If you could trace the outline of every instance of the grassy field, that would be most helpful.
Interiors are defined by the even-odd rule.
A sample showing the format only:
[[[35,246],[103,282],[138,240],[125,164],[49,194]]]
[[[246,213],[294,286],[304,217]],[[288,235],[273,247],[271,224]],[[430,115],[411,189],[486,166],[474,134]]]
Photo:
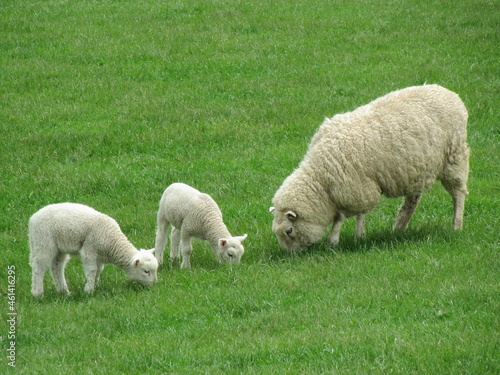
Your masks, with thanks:
[[[500,4],[496,0],[384,1],[338,0],[242,1],[215,0],[131,1],[2,0],[0,7],[0,241],[0,313],[0,373],[45,374],[500,374],[500,279],[499,275],[500,151]],[[400,200],[385,200],[367,217],[367,238],[355,243],[353,219],[344,224],[339,246],[331,251],[324,240],[301,254],[283,253],[271,231],[272,217],[268,211],[274,192],[303,157],[310,139],[325,117],[351,110],[395,89],[436,82],[459,94],[469,110],[470,177],[463,232],[451,232],[452,205],[450,197],[438,183],[425,195],[406,233],[393,234],[390,229]],[[83,294],[84,278],[79,259],[70,261],[66,273],[72,296],[59,297],[47,273],[44,300],[31,298],[27,223],[30,215],[46,204],[69,201],[87,204],[115,218],[136,247],[153,248],[157,204],[165,187],[180,180],[212,195],[221,207],[229,230],[236,235],[248,233],[241,267],[219,266],[206,243],[195,240],[191,271],[179,270],[179,264],[168,264],[159,271],[159,283],[147,290],[127,280],[123,271],[108,264],[93,297]]]

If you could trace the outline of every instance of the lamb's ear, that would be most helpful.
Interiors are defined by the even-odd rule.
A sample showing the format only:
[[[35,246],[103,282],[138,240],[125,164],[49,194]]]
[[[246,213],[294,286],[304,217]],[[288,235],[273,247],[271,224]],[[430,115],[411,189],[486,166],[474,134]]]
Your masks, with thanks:
[[[135,264],[133,265],[137,267],[139,265],[140,261],[140,259],[136,258],[133,263]]]
[[[247,237],[247,234],[245,234],[241,236],[235,236],[234,238],[240,242],[240,243],[244,241]]]
[[[152,255],[154,253],[155,249],[156,248],[151,248],[153,249],[145,250],[151,253]]]
[[[287,211],[285,214],[289,221],[294,222],[297,218],[297,214],[293,211]]]
[[[274,214],[275,208],[276,207],[270,207],[269,209],[269,213],[270,211],[273,215]]]
[[[226,238],[223,238],[219,239],[219,245],[220,247],[224,247],[227,243],[227,239]]]

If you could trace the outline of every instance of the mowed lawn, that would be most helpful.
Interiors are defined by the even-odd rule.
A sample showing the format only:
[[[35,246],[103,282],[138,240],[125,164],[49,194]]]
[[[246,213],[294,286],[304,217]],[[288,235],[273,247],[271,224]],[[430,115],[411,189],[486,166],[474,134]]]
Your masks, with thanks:
[[[500,374],[499,147],[500,101],[500,3],[494,0],[386,1],[337,0],[243,1],[216,0],[132,1],[1,0],[0,9],[0,271],[0,349],[0,373],[49,374]],[[459,94],[469,110],[470,173],[463,232],[451,231],[452,200],[439,183],[425,194],[406,233],[392,233],[391,227],[401,199],[385,199],[367,218],[367,238],[355,242],[353,218],[346,222],[337,248],[329,249],[326,239],[298,255],[283,252],[271,230],[272,215],[268,211],[274,192],[300,162],[315,131],[325,117],[349,111],[391,91],[425,83],[437,83]],[[71,201],[86,204],[115,218],[137,248],[153,248],[158,204],[165,187],[180,180],[208,193],[218,202],[232,235],[248,234],[240,267],[219,265],[206,242],[195,241],[190,272],[168,262],[159,270],[159,282],[148,290],[128,280],[123,270],[108,264],[92,297],[82,292],[85,282],[80,259],[71,260],[66,271],[71,297],[57,296],[50,274],[46,274],[44,299],[32,298],[27,225],[30,216],[46,204]]]

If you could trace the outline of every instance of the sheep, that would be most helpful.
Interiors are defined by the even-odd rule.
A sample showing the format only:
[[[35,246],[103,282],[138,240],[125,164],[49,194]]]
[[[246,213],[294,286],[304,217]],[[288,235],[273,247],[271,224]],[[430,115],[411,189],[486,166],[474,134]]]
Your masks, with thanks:
[[[429,189],[438,179],[451,196],[454,205],[453,230],[462,229],[464,206],[469,167],[469,149],[466,142],[468,113],[458,95],[438,85],[422,85],[395,91],[349,113],[339,114],[330,119],[326,119],[313,137],[306,154],[296,170],[286,178],[273,197],[271,211],[274,215],[272,229],[284,249],[299,250],[320,240],[328,226],[333,223],[328,239],[331,246],[338,245],[341,225],[346,218],[356,216],[356,237],[365,236],[364,216],[379,203],[382,194],[388,197],[405,197],[396,217],[393,230],[405,230],[423,192]]]
[[[73,203],[60,203],[45,206],[30,217],[29,225],[30,263],[32,270],[32,293],[34,297],[42,297],[44,292],[43,281],[46,272],[49,267],[58,293],[70,295],[64,273],[64,269],[71,255],[81,257],[86,280],[85,292],[91,294],[95,289],[105,263],[112,263],[126,271],[128,278],[148,287],[157,281],[157,273],[158,263],[153,254],[154,250],[137,250],[122,232],[117,222],[112,218],[85,205]]]
[[[155,246],[155,255],[160,265],[163,263],[163,255],[167,241],[167,230],[172,224],[170,258],[174,260],[179,258],[179,252],[182,251],[181,269],[187,269],[191,267],[190,258],[192,250],[192,237],[208,241],[219,263],[226,262],[232,264],[239,264],[244,251],[242,242],[248,235],[232,237],[223,221],[221,212],[216,202],[207,194],[202,193],[191,186],[181,183],[173,183],[164,192],[160,201],[157,216],[157,228]]]

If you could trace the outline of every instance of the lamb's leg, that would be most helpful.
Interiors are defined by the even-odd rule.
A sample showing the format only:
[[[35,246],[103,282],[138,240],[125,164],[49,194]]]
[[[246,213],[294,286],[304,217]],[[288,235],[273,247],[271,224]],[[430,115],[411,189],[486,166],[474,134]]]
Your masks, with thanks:
[[[64,273],[65,267],[70,257],[68,254],[60,253],[52,260],[51,269],[52,277],[57,291],[58,293],[68,295],[70,294],[66,281]]]
[[[158,215],[157,226],[155,245],[155,250],[154,254],[159,264],[163,264],[163,256],[167,242],[168,238],[167,233],[169,226],[169,222]]]
[[[191,268],[190,259],[191,254],[192,250],[192,245],[190,236],[181,231],[180,238],[181,236],[182,257],[181,268],[183,269],[187,269]]]
[[[406,196],[403,203],[400,207],[396,218],[393,226],[393,230],[403,230],[407,229],[410,220],[418,205],[421,195],[414,195],[410,196]]]
[[[49,267],[49,263],[45,261],[45,259],[40,260],[36,259],[31,259],[32,275],[32,295],[37,298],[43,297],[44,291],[44,285],[43,287],[44,276],[46,272]]]
[[[32,295],[37,298],[43,297],[44,291],[44,277],[46,272],[49,268],[58,254],[58,249],[55,243],[49,239],[41,240],[36,232],[34,233],[30,232],[29,236],[30,238],[30,264],[32,268]]]
[[[96,285],[96,281],[97,267],[88,265],[84,266],[84,270],[85,276],[87,281],[85,286],[84,289],[85,292],[90,294],[94,292]]]
[[[365,228],[365,214],[358,214],[356,218],[356,237],[359,238],[365,237],[366,233]]]
[[[97,286],[99,281],[100,275],[104,267],[104,264],[100,263],[98,263],[95,275],[95,285]]]
[[[98,263],[96,257],[88,254],[82,249],[80,252],[85,276],[87,282],[86,283],[84,290],[87,293],[93,293],[95,289],[98,278],[99,280],[99,275],[102,269],[102,265]]]
[[[339,237],[341,228],[343,223],[345,219],[345,215],[341,213],[337,213],[334,219],[333,224],[331,231],[329,235],[329,242],[332,247],[337,245],[339,242]]]
[[[174,227],[172,228],[171,237],[171,241],[170,256],[171,260],[174,260],[179,258],[180,250],[180,230]]]

